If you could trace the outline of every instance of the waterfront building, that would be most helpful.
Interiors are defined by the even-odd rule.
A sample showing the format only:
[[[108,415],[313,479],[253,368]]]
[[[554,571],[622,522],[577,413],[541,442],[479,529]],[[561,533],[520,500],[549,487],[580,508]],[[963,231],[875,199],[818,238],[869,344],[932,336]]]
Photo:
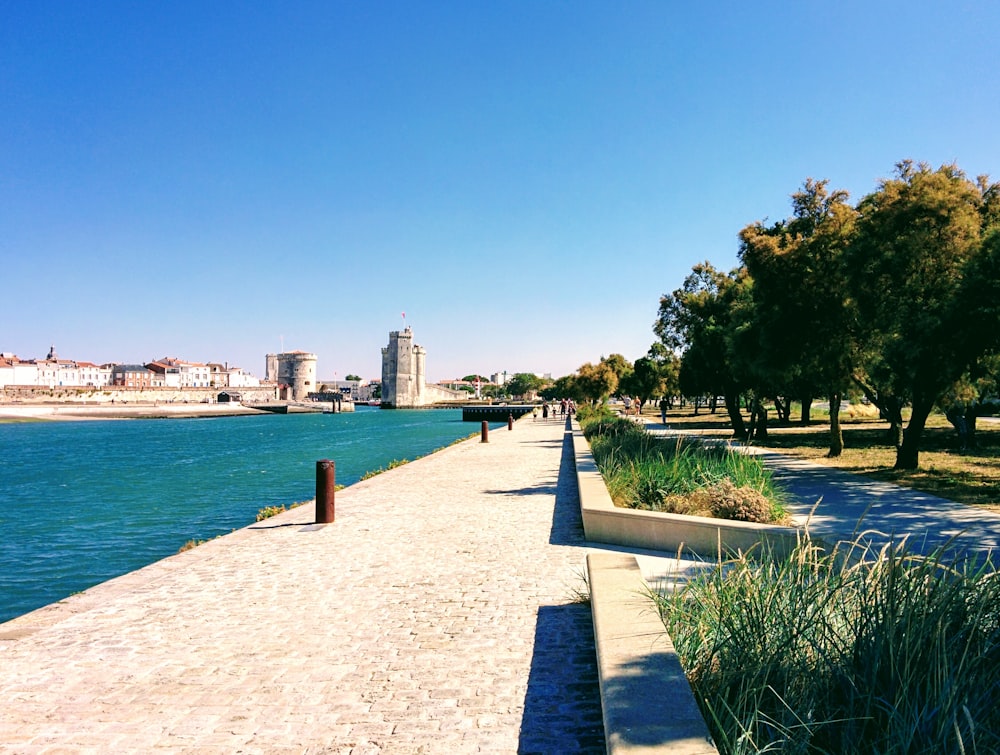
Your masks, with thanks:
[[[329,391],[338,392],[355,403],[367,403],[374,398],[374,394],[381,383],[377,380],[372,381],[360,380],[332,380],[318,380],[320,392]]]
[[[153,383],[155,373],[150,370],[144,365],[135,365],[117,364],[112,367],[112,384],[117,387],[136,388],[151,388],[155,384]]]
[[[124,386],[150,388],[193,388],[260,387],[260,380],[240,368],[219,364],[205,364],[167,357],[145,365],[115,364],[100,365],[87,361],[78,361],[59,358],[53,345],[44,360],[25,360],[10,352],[0,352],[0,389],[7,387],[55,388],[59,387],[96,388],[112,386]]]
[[[0,356],[0,387],[21,385],[26,386],[38,386],[38,366],[34,360],[21,360],[15,354],[5,353]]]
[[[426,352],[424,348],[414,343],[412,329],[408,326],[402,331],[390,331],[388,346],[382,348],[381,406],[387,408],[412,408],[447,402],[462,402],[468,398],[468,394],[463,391],[452,390],[439,385],[427,385],[425,372]]]
[[[316,370],[317,358],[315,354],[301,351],[295,351],[276,354],[267,354],[265,358],[266,362],[265,382],[277,382],[279,386],[279,398],[283,400],[303,401],[307,399],[309,393],[314,392],[316,385]]]
[[[197,388],[212,387],[211,376],[211,371],[208,365],[194,362],[190,362],[173,357],[166,357],[144,365],[154,374],[153,386],[157,387],[180,388]]]
[[[226,369],[224,380],[225,387],[237,388],[258,387],[262,384],[256,376],[238,367],[231,367]]]

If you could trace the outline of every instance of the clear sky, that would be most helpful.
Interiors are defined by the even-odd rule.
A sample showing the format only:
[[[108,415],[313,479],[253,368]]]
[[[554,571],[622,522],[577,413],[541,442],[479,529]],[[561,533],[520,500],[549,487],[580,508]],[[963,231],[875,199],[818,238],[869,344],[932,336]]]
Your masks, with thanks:
[[[263,376],[265,354],[285,349],[316,352],[320,377],[380,377],[380,349],[405,320],[426,352],[431,380],[507,371],[564,374],[616,351],[633,361],[648,351],[660,295],[674,290],[699,260],[727,270],[737,263],[737,232],[748,223],[790,215],[790,196],[807,177],[826,178],[859,200],[904,157],[1000,178],[1000,4],[992,0],[733,2],[446,1],[134,2],[0,0],[0,351],[41,359],[53,343],[61,357],[97,362],[143,362],[165,356],[230,363]]]

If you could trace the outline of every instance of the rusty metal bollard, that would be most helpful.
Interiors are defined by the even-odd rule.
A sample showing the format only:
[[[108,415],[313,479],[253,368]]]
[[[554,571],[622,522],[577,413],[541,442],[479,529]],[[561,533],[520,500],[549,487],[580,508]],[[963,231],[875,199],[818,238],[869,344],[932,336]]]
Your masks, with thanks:
[[[514,421],[512,413],[509,413],[508,418],[508,430],[512,432],[513,428]]]
[[[481,424],[481,443],[488,443],[488,436],[489,432],[488,421],[483,420]]]
[[[316,462],[316,523],[333,523],[335,519],[335,463],[331,460],[325,459]]]

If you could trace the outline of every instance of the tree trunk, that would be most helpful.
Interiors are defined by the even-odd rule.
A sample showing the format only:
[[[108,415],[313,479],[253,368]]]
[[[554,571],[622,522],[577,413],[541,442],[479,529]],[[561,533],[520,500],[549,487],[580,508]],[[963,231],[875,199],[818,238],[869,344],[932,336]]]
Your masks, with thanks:
[[[968,426],[966,418],[968,414],[968,407],[963,405],[956,405],[949,408],[945,413],[946,418],[952,425],[955,430],[958,441],[959,449],[965,451],[969,446],[969,435]]]
[[[976,426],[979,407],[979,403],[977,402],[969,405],[966,411],[966,425],[968,440],[968,445],[969,449],[976,449],[978,446],[976,435]]]
[[[808,397],[803,397],[801,400],[801,408],[800,425],[808,425],[811,419],[811,412],[812,396]]]
[[[778,421],[782,423],[787,423],[790,417],[791,399],[786,397],[783,400],[781,396],[776,396],[774,399],[774,403]]]
[[[768,439],[768,424],[767,411],[762,401],[756,398],[753,402],[752,420],[754,429],[752,435],[754,440],[766,443]]]
[[[876,404],[880,411],[880,417],[888,421],[890,426],[887,431],[887,438],[888,442],[892,443],[898,454],[904,440],[903,426],[901,412],[902,406],[902,402],[893,395]]]
[[[740,409],[740,402],[739,397],[736,393],[727,390],[724,396],[725,404],[733,429],[733,436],[739,440],[744,441],[747,439],[747,430]]]
[[[839,457],[842,453],[844,446],[842,430],[839,418],[839,414],[841,403],[841,394],[838,392],[832,392],[829,397],[830,411],[830,444],[827,456],[831,458]]]
[[[919,452],[920,442],[927,418],[933,406],[933,401],[915,397],[910,421],[903,434],[902,444],[897,448],[897,454],[894,469],[916,470],[919,465]]]

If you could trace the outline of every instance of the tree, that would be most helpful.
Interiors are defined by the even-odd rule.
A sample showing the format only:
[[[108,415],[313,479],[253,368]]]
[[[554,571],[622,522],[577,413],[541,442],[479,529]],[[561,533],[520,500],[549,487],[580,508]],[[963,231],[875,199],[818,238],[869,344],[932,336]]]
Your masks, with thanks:
[[[731,349],[737,323],[738,302],[746,298],[749,292],[749,281],[745,268],[739,268],[726,275],[707,262],[694,266],[681,288],[661,297],[658,316],[653,329],[667,349],[681,351],[679,382],[682,392],[688,396],[707,395],[723,395],[735,436],[743,440],[748,436],[740,410],[740,396],[747,386],[746,377],[735,372]]]
[[[575,387],[580,398],[593,403],[603,402],[613,393],[617,390],[619,381],[617,374],[611,365],[605,359],[597,364],[586,363],[578,368],[575,383]]]
[[[585,400],[580,393],[577,383],[577,379],[575,375],[559,377],[554,383],[541,389],[540,394],[545,400],[558,400],[564,398],[580,401]]]
[[[515,396],[524,397],[537,391],[542,385],[544,381],[539,377],[531,373],[517,373],[507,382],[506,387],[510,395]]]
[[[853,236],[856,214],[845,191],[828,192],[827,181],[808,179],[792,197],[794,217],[767,227],[758,222],[740,231],[740,257],[752,278],[758,341],[749,363],[760,381],[774,390],[797,396],[802,404],[802,423],[808,422],[810,401],[817,394],[829,398],[831,423],[829,456],[839,456],[844,446],[838,417],[842,396],[851,380],[854,351],[851,335],[852,312],[845,295],[847,287],[844,253]]]
[[[655,363],[660,379],[659,395],[667,399],[668,405],[672,407],[673,399],[680,393],[679,376],[681,359],[674,351],[669,350],[662,342],[658,341],[651,344],[646,356]]]
[[[983,226],[989,219],[986,182],[973,183],[953,164],[932,171],[927,165],[905,161],[897,164],[895,177],[882,182],[877,190],[859,202],[857,234],[848,251],[851,295],[857,305],[858,319],[867,346],[864,369],[868,379],[900,404],[907,401],[911,407],[910,420],[897,443],[895,469],[918,468],[920,442],[929,412],[941,397],[989,349],[999,327],[995,309],[981,299],[996,287],[994,282],[982,280],[981,264],[989,269],[989,246],[982,244]],[[971,307],[965,299],[980,302]]]
[[[348,374],[345,378],[346,381],[361,381],[362,379],[359,375],[353,374]]]
[[[622,384],[627,382],[633,371],[633,366],[622,354],[614,353],[606,357],[602,356],[600,362],[612,370],[618,378],[618,389],[623,389]]]
[[[666,350],[661,343],[655,343],[646,356],[636,360],[629,375],[620,382],[619,390],[624,393],[636,396],[644,403],[656,397],[673,396],[677,391],[678,376],[680,360],[676,355]]]

